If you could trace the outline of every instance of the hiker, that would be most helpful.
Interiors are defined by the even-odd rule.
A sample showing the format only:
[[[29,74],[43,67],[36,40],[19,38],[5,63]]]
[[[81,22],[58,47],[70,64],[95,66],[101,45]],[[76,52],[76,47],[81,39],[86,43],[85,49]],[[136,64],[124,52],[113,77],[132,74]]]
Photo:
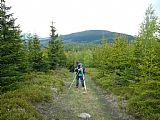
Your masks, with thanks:
[[[78,88],[79,84],[79,78],[81,81],[82,86],[84,89],[84,78],[85,80],[84,76],[85,72],[85,68],[83,64],[78,61],[76,63],[76,69],[75,67],[76,75],[76,88]]]

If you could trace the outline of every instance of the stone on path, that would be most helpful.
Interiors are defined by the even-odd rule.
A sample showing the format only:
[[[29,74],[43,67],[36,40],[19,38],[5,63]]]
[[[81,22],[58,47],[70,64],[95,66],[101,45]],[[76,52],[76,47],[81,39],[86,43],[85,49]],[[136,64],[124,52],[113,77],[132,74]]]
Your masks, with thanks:
[[[77,116],[84,119],[89,118],[92,116],[90,114],[86,113],[80,113],[81,114]]]

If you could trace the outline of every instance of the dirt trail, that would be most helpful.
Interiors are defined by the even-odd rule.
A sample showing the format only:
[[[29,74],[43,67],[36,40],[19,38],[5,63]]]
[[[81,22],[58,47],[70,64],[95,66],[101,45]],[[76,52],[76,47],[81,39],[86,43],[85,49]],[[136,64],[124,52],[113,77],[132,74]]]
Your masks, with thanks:
[[[70,84],[73,79],[73,74],[70,74],[70,80],[66,81],[65,85],[66,84],[64,92],[57,97],[57,96],[54,98],[52,103],[44,104],[42,104],[46,107],[42,107],[42,105],[39,106],[45,110],[43,112],[41,109],[41,113],[46,115],[46,116],[50,115],[49,119],[54,120],[81,120],[83,119],[78,117],[78,115],[81,113],[89,113],[91,116],[90,120],[129,120],[129,117],[124,113],[119,111],[118,106],[116,99],[114,99],[114,97],[105,92],[101,89],[95,85],[94,81],[88,76],[86,76],[86,79],[87,93],[83,93],[84,91],[81,86],[81,83],[78,89],[75,86],[75,81],[73,85],[70,90],[69,88]]]

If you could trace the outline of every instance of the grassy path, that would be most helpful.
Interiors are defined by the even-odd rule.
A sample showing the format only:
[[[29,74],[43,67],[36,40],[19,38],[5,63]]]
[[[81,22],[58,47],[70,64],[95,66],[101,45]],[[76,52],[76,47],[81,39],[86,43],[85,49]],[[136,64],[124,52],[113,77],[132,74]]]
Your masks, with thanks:
[[[90,77],[86,75],[86,79],[87,93],[83,93],[84,91],[82,87],[76,88],[74,83],[71,89],[69,89],[70,84],[73,80],[74,77],[72,73],[69,73],[70,76],[68,76],[67,70],[64,69],[59,71],[52,71],[48,73],[33,73],[28,75],[30,79],[29,79],[24,82],[15,83],[14,89],[9,91],[9,90],[5,93],[0,96],[1,97],[0,102],[1,102],[0,106],[2,109],[0,118],[4,120],[61,120],[82,120],[77,116],[81,113],[89,113],[92,117],[89,119],[94,120],[132,120],[128,116],[124,114],[119,111],[117,101],[112,94],[110,94],[96,86],[94,82]]]
[[[82,119],[78,117],[79,114],[84,112],[89,113],[92,117],[89,119],[94,120],[110,120],[109,116],[106,111],[107,106],[101,101],[103,101],[101,97],[98,93],[96,89],[95,83],[88,77],[90,76],[86,76],[86,79],[87,93],[83,93],[84,91],[81,86],[79,88],[75,88],[75,81],[71,89],[69,91],[69,86],[72,80],[73,79],[73,75],[71,75],[71,77],[72,79],[68,81],[66,81],[66,85],[65,92],[58,97],[60,98],[55,99],[53,103],[54,103],[54,119],[61,120],[80,120]]]

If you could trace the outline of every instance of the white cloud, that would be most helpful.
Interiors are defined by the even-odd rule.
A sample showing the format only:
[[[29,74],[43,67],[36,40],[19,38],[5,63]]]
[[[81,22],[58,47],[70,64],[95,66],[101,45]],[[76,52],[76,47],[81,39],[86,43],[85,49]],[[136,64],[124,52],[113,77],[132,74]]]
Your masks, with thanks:
[[[152,2],[156,8],[157,9],[159,9],[159,6],[156,5],[160,3],[158,0],[44,0],[10,0],[6,2],[13,7],[12,8],[11,11],[16,14],[14,15],[18,18],[17,22],[21,25],[21,29],[25,32],[37,33],[40,36],[48,36],[50,32],[50,26],[52,19],[56,22],[55,25],[59,34],[66,34],[79,31],[93,29],[99,29],[110,30],[112,31],[125,33],[135,35],[138,31],[139,25],[143,20],[144,15],[145,11],[149,4],[150,3]]]

